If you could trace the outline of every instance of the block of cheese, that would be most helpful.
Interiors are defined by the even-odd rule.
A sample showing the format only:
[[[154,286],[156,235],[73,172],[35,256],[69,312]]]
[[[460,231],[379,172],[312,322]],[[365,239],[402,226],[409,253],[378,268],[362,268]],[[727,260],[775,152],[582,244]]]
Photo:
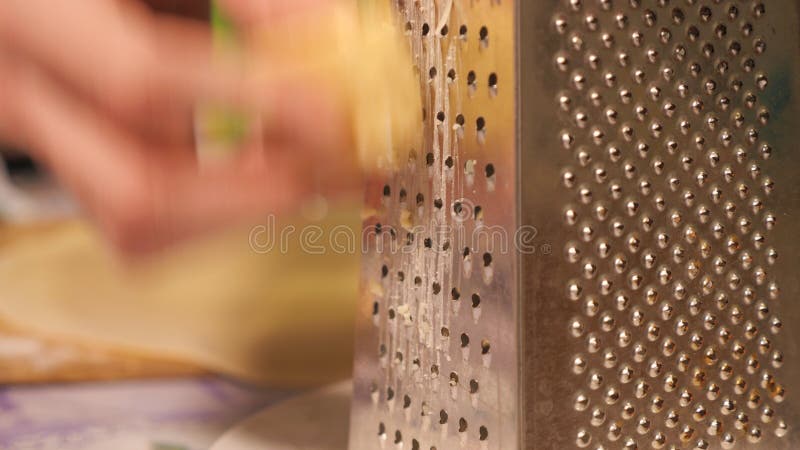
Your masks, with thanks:
[[[354,1],[321,2],[319,7],[259,23],[257,19],[246,27],[237,28],[217,6],[212,11],[221,64],[233,61],[243,65],[250,74],[257,74],[262,83],[279,83],[286,79],[301,79],[315,90],[335,95],[340,102],[352,139],[351,149],[356,150],[361,167],[367,171],[392,168],[400,151],[406,155],[409,149],[418,148],[421,139],[422,115],[419,72],[412,64],[408,42],[391,11],[389,2],[374,2],[357,7]],[[205,114],[207,134],[203,147],[216,149],[228,147],[247,133],[246,129],[256,119],[233,111],[218,107]],[[271,111],[259,119],[268,121],[281,111]],[[309,134],[314,132],[314,117],[309,117]]]

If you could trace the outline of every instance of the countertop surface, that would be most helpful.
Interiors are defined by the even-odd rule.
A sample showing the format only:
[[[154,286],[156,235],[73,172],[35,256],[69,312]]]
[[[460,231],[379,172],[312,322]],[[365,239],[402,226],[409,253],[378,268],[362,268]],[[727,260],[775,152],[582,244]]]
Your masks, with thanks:
[[[206,450],[230,428],[255,412],[294,395],[293,391],[273,390],[253,387],[223,378],[209,376],[137,381],[113,381],[80,383],[0,386],[0,450]]]

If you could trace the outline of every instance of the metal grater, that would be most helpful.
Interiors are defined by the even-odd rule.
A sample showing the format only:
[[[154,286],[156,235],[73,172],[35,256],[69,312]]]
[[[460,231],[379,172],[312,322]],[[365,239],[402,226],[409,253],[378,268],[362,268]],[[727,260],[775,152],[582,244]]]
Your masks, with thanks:
[[[368,181],[363,266],[350,449],[748,449],[798,449],[800,403],[793,397],[800,375],[797,354],[800,286],[794,272],[800,264],[796,217],[800,210],[799,163],[791,159],[800,139],[800,25],[796,0],[451,0],[396,0],[399,23],[405,27],[419,75],[424,108],[422,148],[400,149],[402,163],[395,171]]]

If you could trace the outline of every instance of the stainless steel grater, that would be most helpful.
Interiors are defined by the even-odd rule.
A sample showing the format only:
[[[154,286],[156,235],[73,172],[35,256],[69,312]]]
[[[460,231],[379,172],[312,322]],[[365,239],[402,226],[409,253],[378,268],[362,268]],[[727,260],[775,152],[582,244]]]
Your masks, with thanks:
[[[800,209],[800,164],[793,159],[800,141],[800,2],[793,0],[395,0],[398,18],[410,41],[424,101],[423,147],[399,150],[403,159],[397,170],[368,182],[363,265],[350,445],[352,450],[371,449],[794,449],[800,449],[798,381],[799,262],[796,218]]]

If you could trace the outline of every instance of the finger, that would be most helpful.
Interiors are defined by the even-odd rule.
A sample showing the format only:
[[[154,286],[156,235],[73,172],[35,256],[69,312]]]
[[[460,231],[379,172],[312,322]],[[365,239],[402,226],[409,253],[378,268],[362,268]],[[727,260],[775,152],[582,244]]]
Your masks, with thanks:
[[[141,0],[146,4],[160,13],[167,13],[184,17],[189,17],[200,20],[208,20],[209,2],[194,0]]]
[[[190,111],[200,97],[235,103],[250,96],[243,91],[242,75],[235,68],[211,64],[210,37],[198,27],[180,23],[174,20],[156,20],[152,15],[124,5],[128,2],[111,2],[104,0],[85,0],[79,3],[51,2],[44,0],[4,0],[0,5],[0,36],[7,46],[32,59],[59,77],[66,83],[116,115],[137,124],[146,123],[170,136],[177,135],[176,141],[189,139],[191,135]]]
[[[152,189],[151,193],[152,201],[125,216],[123,221],[110,223],[106,228],[112,241],[127,253],[145,253],[214,230],[252,219],[260,218],[269,213],[282,216],[297,211],[313,191],[313,187],[302,177],[291,159],[276,156],[284,152],[277,152],[260,165],[249,165],[246,170],[236,165],[230,165],[199,173],[189,165],[169,166],[159,165],[151,169]]]
[[[219,5],[222,10],[241,27],[247,27],[258,24],[269,23],[270,21],[279,20],[288,16],[308,11],[311,8],[320,8],[335,2],[328,0],[274,0],[270,1],[256,0],[219,0]]]
[[[0,133],[6,134],[13,130],[21,143],[36,150],[36,154],[75,195],[116,246],[128,252],[146,251],[194,233],[268,212],[283,213],[292,210],[309,190],[306,180],[294,173],[288,159],[273,158],[270,153],[263,155],[260,163],[248,161],[249,171],[238,170],[234,167],[220,168],[199,176],[192,162],[178,158],[164,159],[161,154],[143,151],[134,139],[121,133],[109,122],[63,91],[34,68],[7,64],[0,68],[3,86],[9,86],[0,109]]]
[[[359,178],[356,152],[353,147],[351,127],[343,99],[324,87],[296,81],[284,82],[282,91],[276,91],[272,98],[272,114],[262,116],[265,122],[261,126],[266,147],[277,145],[281,148],[299,148],[304,150],[294,156],[306,160],[310,170],[321,170],[323,179],[327,175],[342,177],[355,183]]]

